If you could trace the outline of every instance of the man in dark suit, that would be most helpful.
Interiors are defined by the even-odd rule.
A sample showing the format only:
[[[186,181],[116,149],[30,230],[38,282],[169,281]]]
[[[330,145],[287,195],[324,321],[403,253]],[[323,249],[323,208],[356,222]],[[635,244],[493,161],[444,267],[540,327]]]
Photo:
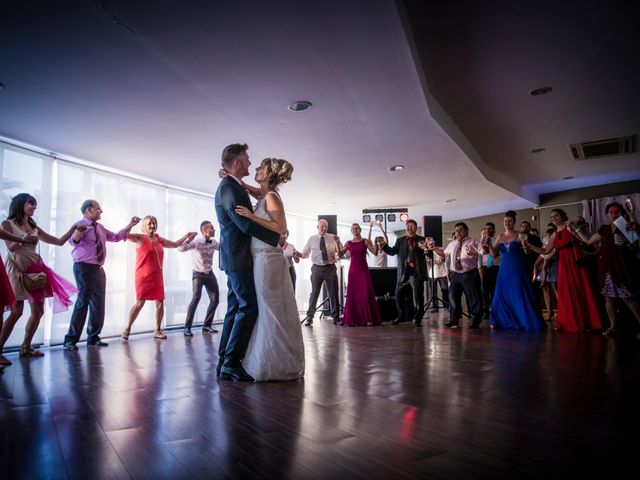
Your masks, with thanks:
[[[391,323],[396,324],[407,319],[403,302],[403,292],[410,287],[413,293],[414,317],[415,326],[420,327],[424,313],[424,281],[427,275],[427,270],[424,252],[418,244],[425,241],[424,237],[416,235],[417,223],[413,218],[406,221],[406,229],[407,235],[397,239],[393,248],[384,243],[381,248],[389,255],[398,255],[397,282],[395,295],[398,317]]]
[[[250,248],[252,236],[274,246],[278,244],[280,235],[236,213],[235,208],[241,205],[253,211],[248,194],[242,185],[241,179],[249,174],[250,163],[246,144],[233,144],[226,147],[222,154],[222,165],[227,174],[220,183],[215,196],[215,207],[220,229],[220,267],[227,275],[228,294],[227,299],[228,304],[219,346],[219,362],[216,370],[219,377],[226,380],[243,381],[254,381],[243,368],[241,362],[245,354],[258,313],[258,309],[253,274],[253,263]]]

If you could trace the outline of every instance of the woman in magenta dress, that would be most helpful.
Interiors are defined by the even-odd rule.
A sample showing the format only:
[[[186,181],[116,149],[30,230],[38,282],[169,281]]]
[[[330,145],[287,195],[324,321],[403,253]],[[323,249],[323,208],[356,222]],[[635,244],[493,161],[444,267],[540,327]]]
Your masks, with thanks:
[[[351,228],[353,239],[347,242],[340,251],[340,256],[349,251],[351,262],[349,271],[344,316],[342,324],[350,326],[379,325],[382,321],[376,300],[366,260],[367,249],[375,255],[375,250],[370,240],[361,238],[361,227],[355,222]]]
[[[558,285],[557,290],[558,304],[556,330],[562,330],[570,332],[576,332],[601,329],[602,325],[594,291],[588,276],[587,270],[578,265],[577,260],[584,256],[581,244],[574,236],[568,227],[567,223],[568,217],[562,209],[553,209],[550,215],[550,220],[557,228],[556,233],[551,235],[545,249],[540,248],[527,244],[527,247],[538,253],[549,253],[555,248],[558,253]]]
[[[175,242],[162,238],[156,233],[157,227],[157,220],[154,216],[148,215],[142,221],[142,234],[128,234],[128,240],[136,242],[136,263],[135,276],[136,302],[130,312],[128,324],[121,336],[124,340],[128,340],[132,326],[139,314],[146,301],[151,300],[155,301],[156,309],[156,323],[154,337],[160,339],[167,339],[166,334],[162,331],[161,326],[164,314],[163,252],[163,248],[178,248],[188,237],[191,241],[196,236],[196,232],[190,232]]]

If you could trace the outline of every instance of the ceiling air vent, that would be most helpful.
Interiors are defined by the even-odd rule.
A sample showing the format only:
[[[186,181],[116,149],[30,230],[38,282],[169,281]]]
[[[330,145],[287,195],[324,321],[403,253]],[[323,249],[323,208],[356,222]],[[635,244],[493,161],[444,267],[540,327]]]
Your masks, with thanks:
[[[573,144],[569,145],[573,158],[577,161],[609,156],[615,156],[633,153],[635,150],[635,134],[629,136],[621,137],[595,141]]]

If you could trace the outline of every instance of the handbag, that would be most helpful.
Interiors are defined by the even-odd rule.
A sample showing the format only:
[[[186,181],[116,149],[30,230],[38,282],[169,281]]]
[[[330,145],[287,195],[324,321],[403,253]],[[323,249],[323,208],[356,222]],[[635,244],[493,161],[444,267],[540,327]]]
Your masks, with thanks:
[[[39,272],[35,273],[22,273],[22,283],[25,289],[30,292],[43,289],[47,286],[48,282],[47,274],[44,272]]]
[[[24,288],[27,292],[31,292],[43,289],[47,286],[48,282],[48,278],[46,272],[39,272],[29,273],[21,271],[21,278],[22,284]],[[39,242],[38,243],[38,257],[40,257],[40,253]],[[35,232],[37,236],[37,229]]]

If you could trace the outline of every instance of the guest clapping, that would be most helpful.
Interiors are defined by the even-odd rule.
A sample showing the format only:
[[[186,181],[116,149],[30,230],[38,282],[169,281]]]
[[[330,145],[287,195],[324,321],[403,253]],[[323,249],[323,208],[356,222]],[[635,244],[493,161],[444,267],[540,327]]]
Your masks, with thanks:
[[[121,335],[123,339],[128,340],[132,326],[147,300],[154,300],[156,308],[156,322],[154,338],[163,339],[167,338],[161,328],[164,312],[163,248],[178,248],[186,240],[195,238],[197,232],[189,232],[175,242],[165,239],[156,234],[157,226],[157,221],[154,216],[148,215],[142,221],[142,234],[128,234],[127,239],[136,243],[136,265],[135,274],[136,302],[130,312],[128,325]]]
[[[376,268],[386,268],[388,265],[388,257],[386,253],[383,249],[383,245],[388,243],[388,238],[386,233],[384,229],[380,223],[376,221],[372,221],[369,226],[368,240],[371,242],[372,230],[374,226],[378,226],[383,234],[383,236],[376,236],[373,242],[374,251],[374,255],[372,258],[372,266]]]
[[[7,272],[16,300],[0,336],[0,353],[23,311],[25,299],[29,301],[31,308],[31,314],[27,322],[24,338],[20,350],[20,357],[40,357],[45,354],[31,348],[31,342],[44,312],[44,298],[53,297],[53,313],[67,310],[72,303],[70,297],[77,292],[75,286],[58,275],[45,264],[36,249],[36,241],[27,244],[13,241],[7,241],[9,253],[6,264]],[[38,226],[33,218],[37,205],[36,199],[28,193],[22,193],[15,196],[10,203],[8,218],[2,222],[2,228],[13,236],[22,237],[36,237],[46,243],[59,246],[64,244],[78,227],[74,224],[62,237],[51,236]],[[6,358],[0,357],[2,363],[7,364]],[[30,279],[37,280],[30,283]]]

